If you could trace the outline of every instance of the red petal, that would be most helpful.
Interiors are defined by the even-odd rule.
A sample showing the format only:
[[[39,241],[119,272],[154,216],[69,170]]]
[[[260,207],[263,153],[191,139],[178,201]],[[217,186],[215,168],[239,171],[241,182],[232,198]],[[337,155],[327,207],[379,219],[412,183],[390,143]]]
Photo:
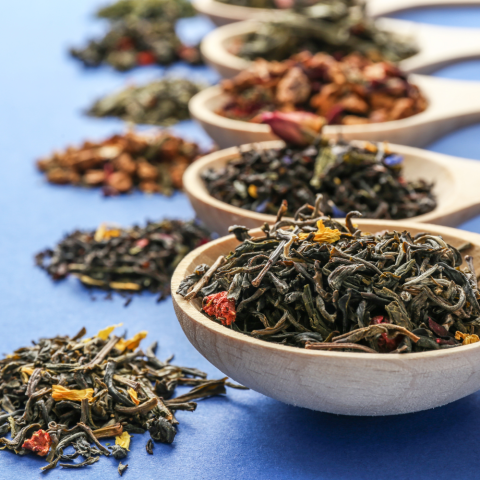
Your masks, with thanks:
[[[22,448],[36,452],[40,456],[45,456],[48,452],[52,443],[52,441],[49,435],[45,430],[39,430],[34,433],[30,439],[28,439],[23,443]]]

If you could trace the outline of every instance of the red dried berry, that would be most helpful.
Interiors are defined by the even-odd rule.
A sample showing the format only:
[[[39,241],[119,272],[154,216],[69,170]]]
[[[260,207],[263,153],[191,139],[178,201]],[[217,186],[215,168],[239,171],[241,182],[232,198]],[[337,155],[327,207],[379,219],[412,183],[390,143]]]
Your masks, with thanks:
[[[235,322],[236,317],[235,302],[236,301],[227,299],[228,291],[225,291],[210,295],[204,298],[203,302],[204,304],[202,308],[207,314],[221,320],[223,325],[230,325]]]
[[[52,443],[51,438],[47,432],[41,429],[34,433],[30,439],[25,440],[22,446],[22,448],[36,452],[39,456],[43,456],[47,455],[49,450]]]
[[[142,66],[154,64],[156,63],[156,59],[154,54],[152,52],[146,51],[142,51],[137,54],[137,61],[138,65],[142,65]]]

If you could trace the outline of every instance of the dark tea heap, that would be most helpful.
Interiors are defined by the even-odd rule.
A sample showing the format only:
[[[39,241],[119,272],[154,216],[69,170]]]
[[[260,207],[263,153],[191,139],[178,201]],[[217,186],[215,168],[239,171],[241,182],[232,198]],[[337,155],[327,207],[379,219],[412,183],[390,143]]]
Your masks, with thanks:
[[[171,275],[180,261],[192,250],[210,240],[210,234],[194,221],[185,222],[178,220],[164,220],[157,223],[149,221],[144,228],[136,226],[129,229],[124,229],[102,225],[95,231],[75,231],[64,238],[53,250],[49,249],[36,254],[36,263],[55,280],[65,279],[70,273],[76,275],[84,285],[110,290],[132,293],[140,292],[144,290],[159,294],[159,301],[170,295],[170,285]]]
[[[423,180],[405,181],[402,172],[402,157],[390,152],[386,144],[334,142],[322,139],[305,148],[289,146],[279,149],[249,149],[240,151],[240,158],[231,161],[223,168],[216,170],[211,169],[202,173],[202,178],[210,194],[215,198],[231,205],[261,213],[276,214],[284,198],[289,203],[286,215],[290,216],[305,203],[313,204],[317,193],[323,194],[320,207],[323,212],[334,217],[345,217],[347,211],[356,210],[370,218],[395,219],[408,218],[431,212],[437,205],[432,191],[433,185]]]
[[[316,0],[216,0],[222,3],[232,5],[252,8],[273,9],[297,9],[312,6],[316,4],[321,5],[330,6],[334,5],[338,8],[349,5],[354,5],[356,0],[324,0],[320,1]]]
[[[4,412],[0,417],[0,444],[18,455],[34,453],[45,458],[47,464],[40,469],[46,471],[59,466],[66,468],[81,468],[97,462],[102,454],[120,460],[127,457],[132,436],[149,431],[151,439],[146,443],[147,453],[153,454],[153,442],[172,443],[177,433],[176,411],[182,410],[193,412],[197,405],[194,400],[227,393],[225,387],[245,388],[226,381],[228,379],[206,380],[207,374],[197,369],[177,366],[170,363],[171,358],[163,362],[155,356],[156,341],[143,352],[138,346],[148,332],[141,332],[129,339],[112,335],[115,325],[98,332],[95,337],[80,340],[87,333],[84,327],[75,337],[63,336],[43,338],[29,346],[17,350],[1,361],[0,381],[1,389],[0,401]],[[174,398],[176,386],[187,385],[193,387],[190,391]],[[98,441],[107,438],[115,438],[115,444],[107,448]],[[119,464],[118,468],[120,475],[128,465]],[[68,447],[73,447],[73,453],[64,453]],[[4,438],[8,432],[12,439]],[[80,455],[81,461],[74,462]]]
[[[183,140],[171,134],[164,132],[148,135],[140,135],[130,131],[123,135],[115,135],[99,142],[86,141],[79,147],[69,147],[62,152],[55,151],[50,157],[36,161],[39,171],[45,172],[48,182],[56,184],[70,184],[87,187],[103,187],[104,195],[113,195],[130,192],[135,188],[147,193],[158,193],[170,195],[175,191],[183,188],[182,177],[185,170],[199,155],[198,145]]]
[[[188,104],[191,98],[200,91],[203,87],[186,79],[176,78],[165,78],[140,86],[131,86],[121,91],[106,96],[96,101],[87,112],[88,115],[96,117],[116,117],[137,124],[146,124],[168,126],[190,118]]]
[[[193,273],[182,281],[177,292],[187,299],[203,297],[203,311],[214,320],[246,335],[281,344],[321,350],[360,351],[374,353],[404,353],[451,348],[479,341],[480,325],[479,291],[472,257],[465,256],[467,266],[461,270],[462,258],[460,251],[472,245],[456,248],[448,244],[439,236],[426,232],[411,236],[408,231],[398,232],[362,233],[351,221],[360,212],[349,212],[344,226],[320,212],[318,199],[315,208],[307,205],[297,211],[293,220],[281,219],[287,208],[284,204],[278,214],[277,221],[271,229],[265,224],[263,237],[252,238],[245,227],[234,226],[229,229],[241,243],[235,250],[224,257],[220,256],[212,266],[203,264],[196,267]]]

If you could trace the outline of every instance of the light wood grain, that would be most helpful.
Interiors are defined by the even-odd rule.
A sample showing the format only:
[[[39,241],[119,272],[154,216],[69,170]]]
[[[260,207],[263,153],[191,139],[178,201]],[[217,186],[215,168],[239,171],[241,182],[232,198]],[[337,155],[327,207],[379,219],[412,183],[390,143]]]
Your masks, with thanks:
[[[451,226],[456,226],[480,214],[480,189],[478,185],[480,177],[480,162],[458,158],[414,148],[397,145],[390,145],[391,151],[404,157],[404,177],[408,180],[424,179],[435,184],[434,190],[438,205],[432,212],[409,219],[410,223],[427,223]],[[212,168],[217,169],[222,168],[231,160],[239,156],[237,147],[212,153],[198,160],[189,166],[183,177],[184,188],[197,215],[211,230],[223,235],[228,234],[228,227],[235,224],[243,225],[249,228],[261,227],[265,222],[270,223],[274,222],[274,217],[233,206],[216,199],[209,194],[201,177],[202,172]],[[283,142],[273,141],[254,145],[259,149],[278,148],[284,146]],[[246,145],[241,148],[250,148],[252,145]]]
[[[480,120],[480,83],[445,79],[419,75],[410,75],[410,81],[419,86],[428,101],[428,107],[424,112],[401,120],[360,125],[327,125],[323,130],[324,135],[331,138],[343,137],[348,140],[388,141],[397,144],[421,147],[428,145],[433,141],[449,132]],[[277,138],[271,131],[269,126],[224,118],[214,112],[228,101],[228,95],[224,94],[219,86],[213,86],[202,91],[191,99],[189,107],[192,117],[197,120],[212,139],[222,148],[256,142],[272,140]]]
[[[413,39],[419,47],[419,53],[398,63],[400,68],[408,73],[430,73],[446,65],[463,60],[480,57],[480,29],[457,28],[436,26],[406,21],[385,18],[378,20],[378,25],[384,29]],[[208,64],[218,71],[221,76],[229,79],[248,67],[252,63],[228,52],[229,46],[235,38],[255,32],[261,22],[252,20],[228,25],[218,28],[207,35],[202,42],[201,47],[202,54]]]
[[[313,351],[273,344],[252,338],[222,326],[200,313],[200,301],[188,302],[175,293],[181,280],[193,272],[194,267],[202,263],[212,264],[220,254],[226,254],[239,244],[232,235],[207,244],[192,252],[180,263],[172,278],[172,294],[175,311],[182,328],[192,345],[208,360],[232,379],[265,395],[289,404],[332,413],[350,415],[387,415],[408,413],[432,408],[452,402],[480,389],[480,343],[453,349],[411,354],[374,354]],[[468,240],[474,247],[467,252],[474,256],[476,269],[480,270],[480,235],[440,226],[417,224],[412,222],[356,221],[363,231],[376,232],[386,229],[407,230],[415,234],[427,230],[432,233],[441,235],[449,243],[456,247]],[[257,230],[255,235],[262,233]]]

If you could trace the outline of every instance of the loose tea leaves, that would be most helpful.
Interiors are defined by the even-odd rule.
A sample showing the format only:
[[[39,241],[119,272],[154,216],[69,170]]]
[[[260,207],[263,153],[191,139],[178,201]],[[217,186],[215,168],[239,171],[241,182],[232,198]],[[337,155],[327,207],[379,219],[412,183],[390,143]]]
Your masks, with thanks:
[[[240,73],[235,78],[222,81],[222,89],[230,98],[216,113],[232,119],[262,123],[265,112],[277,111],[282,112],[307,111],[319,116],[323,123],[328,124],[353,125],[383,122],[403,119],[424,111],[427,106],[427,101],[417,87],[409,82],[406,76],[393,64],[386,62],[375,63],[358,54],[351,54],[338,61],[332,56],[320,53],[315,55],[305,52],[280,63],[257,60],[249,70]]]
[[[187,0],[117,0],[117,1],[98,10],[97,17],[107,19],[113,21],[135,19],[162,20],[172,22],[182,18],[195,16],[195,11],[191,3]]]
[[[299,9],[315,5],[329,5],[333,4],[338,5],[344,4],[353,5],[355,2],[351,0],[324,0],[319,2],[318,0],[215,0],[221,3],[245,7],[269,9]]]
[[[55,152],[49,157],[37,161],[37,166],[40,171],[45,172],[48,182],[56,184],[71,184],[86,187],[103,187],[104,195],[113,195],[130,192],[135,188],[147,193],[161,193],[169,196],[175,191],[183,188],[182,177],[185,170],[198,156],[199,150],[197,145],[165,132],[147,135],[142,135],[130,131],[123,135],[116,135],[99,142],[86,141],[79,147],[68,147],[64,152]]]
[[[66,278],[70,273],[77,276],[82,283],[88,286],[134,294],[145,290],[159,294],[159,301],[170,295],[170,280],[174,270],[183,257],[195,248],[209,241],[210,237],[208,232],[194,221],[164,220],[157,223],[149,221],[145,227],[135,226],[129,229],[110,228],[103,224],[95,231],[75,231],[64,238],[53,250],[47,249],[36,255],[36,263],[50,275],[54,281]]]
[[[200,53],[197,47],[183,45],[177,36],[173,24],[166,22],[155,22],[144,20],[129,20],[125,22],[113,24],[108,32],[100,39],[92,40],[83,48],[72,48],[70,52],[72,56],[80,60],[87,67],[97,67],[105,63],[120,71],[126,71],[140,66],[153,65],[167,65],[181,60],[194,65],[202,64]]]
[[[102,98],[95,102],[88,111],[87,115],[98,117],[115,117],[138,124],[146,124],[168,126],[189,118],[188,101],[204,87],[185,79],[175,78],[165,78],[142,86],[131,86],[123,90]]]
[[[359,5],[347,7],[341,0],[303,10],[302,13],[284,12],[272,22],[264,22],[256,27],[255,32],[235,38],[229,45],[229,52],[248,60],[262,58],[271,61],[282,61],[297,53],[308,51],[314,54],[320,52],[331,54],[338,58],[354,52],[358,52],[373,61],[386,61],[397,62],[418,53],[418,49],[412,39],[379,29],[376,25],[375,20],[367,16],[363,7]]]
[[[0,445],[20,456],[30,453],[44,457],[47,464],[40,469],[46,471],[60,466],[64,468],[81,468],[96,463],[102,455],[120,460],[127,457],[133,433],[138,434],[149,432],[151,438],[146,444],[152,450],[152,439],[157,442],[172,443],[177,433],[176,412],[180,410],[195,411],[197,404],[194,400],[227,393],[225,386],[242,389],[246,387],[227,382],[227,378],[207,381],[205,373],[195,368],[180,367],[170,363],[171,359],[162,362],[155,356],[156,342],[143,352],[138,346],[148,332],[141,332],[129,340],[112,334],[117,325],[101,330],[95,337],[82,339],[86,333],[85,327],[75,337],[61,336],[42,338],[29,346],[17,350],[0,361],[1,368],[0,375],[1,388],[0,403],[5,413],[0,416]],[[193,386],[190,391],[174,398],[176,386]],[[108,449],[98,441],[107,438],[115,438],[115,444]],[[128,465],[120,462],[117,469],[121,475]],[[65,453],[66,447],[73,447],[74,453]],[[82,462],[72,463],[78,457],[84,458]],[[10,431],[11,439],[4,438]]]
[[[314,207],[306,205],[299,209],[291,220],[281,218],[288,207],[282,205],[272,229],[265,223],[263,236],[252,238],[245,227],[233,226],[230,230],[240,242],[235,251],[218,259],[212,267],[202,265],[181,282],[177,293],[190,300],[198,296],[203,299],[203,311],[213,320],[246,335],[272,342],[311,349],[390,353],[404,353],[453,348],[479,341],[480,325],[479,291],[472,257],[465,256],[466,266],[461,270],[462,258],[460,251],[447,243],[441,236],[423,232],[412,237],[408,231],[398,232],[363,233],[351,222],[360,212],[350,212],[347,216],[345,226],[322,214],[319,196]]]
[[[285,215],[292,216],[296,210],[306,203],[314,204],[317,193],[322,193],[320,208],[325,214],[336,217],[345,217],[347,212],[355,210],[369,218],[395,219],[410,218],[430,212],[436,207],[433,185],[421,179],[406,181],[403,176],[403,157],[389,151],[388,145],[362,142],[350,142],[319,139],[305,148],[289,146],[283,148],[262,150],[254,148],[240,149],[239,157],[227,163],[223,168],[206,170],[201,175],[208,191],[213,197],[230,205],[261,213],[275,215],[284,199],[289,203]]]

